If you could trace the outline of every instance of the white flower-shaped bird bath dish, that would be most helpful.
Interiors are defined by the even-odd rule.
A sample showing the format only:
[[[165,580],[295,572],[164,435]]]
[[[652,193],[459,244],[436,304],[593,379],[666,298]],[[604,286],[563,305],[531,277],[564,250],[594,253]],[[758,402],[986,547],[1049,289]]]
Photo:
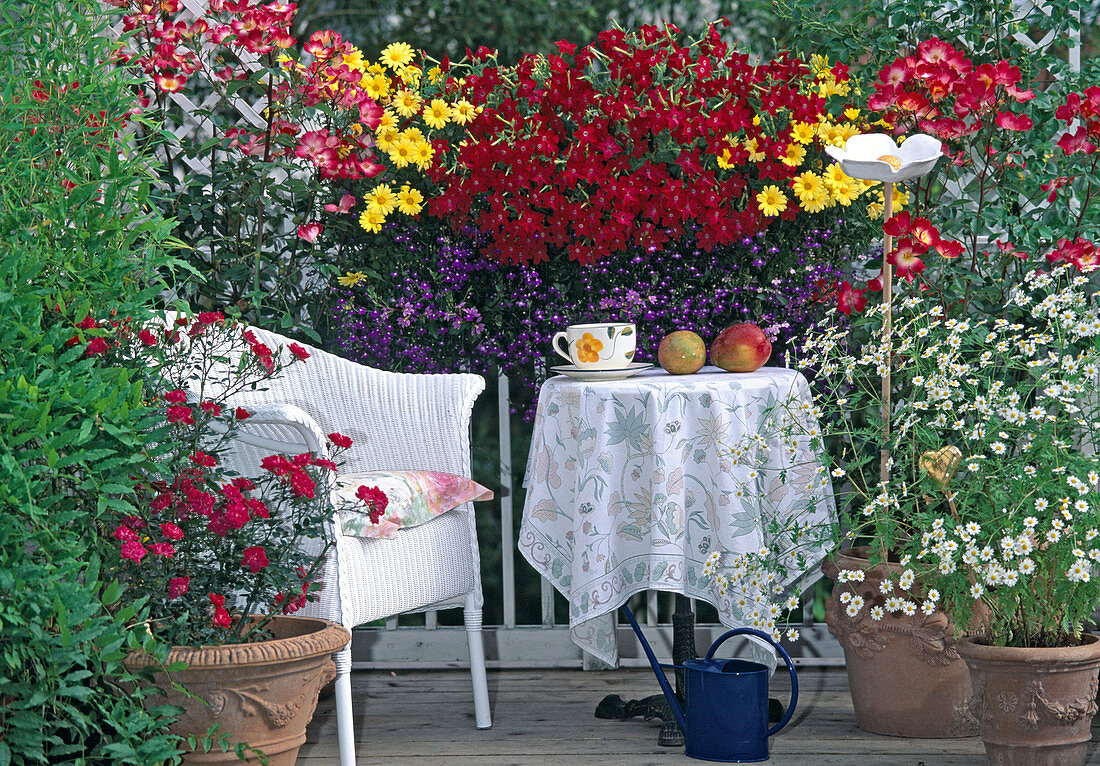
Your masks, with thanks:
[[[824,150],[835,160],[839,162],[844,173],[853,178],[891,183],[909,180],[926,174],[931,171],[943,153],[941,140],[925,134],[914,134],[905,139],[899,147],[890,135],[878,133],[854,135],[847,140],[843,149],[827,145]]]

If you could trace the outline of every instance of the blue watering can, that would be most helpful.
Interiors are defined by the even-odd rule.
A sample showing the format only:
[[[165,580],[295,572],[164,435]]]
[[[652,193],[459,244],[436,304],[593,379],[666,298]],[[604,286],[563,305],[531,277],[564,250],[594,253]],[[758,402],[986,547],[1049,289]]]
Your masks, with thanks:
[[[798,684],[793,662],[787,652],[762,631],[749,628],[733,629],[720,636],[709,649],[705,658],[688,660],[682,665],[660,665],[630,610],[625,605],[621,608],[638,637],[676,720],[685,737],[685,755],[704,760],[726,762],[755,762],[769,759],[768,737],[780,731],[790,720],[797,702]],[[791,699],[786,713],[775,726],[768,728],[768,667],[762,664],[738,659],[712,659],[717,648],[728,639],[738,635],[751,635],[768,641],[783,659],[790,673]],[[686,712],[681,706],[661,667],[684,670]]]

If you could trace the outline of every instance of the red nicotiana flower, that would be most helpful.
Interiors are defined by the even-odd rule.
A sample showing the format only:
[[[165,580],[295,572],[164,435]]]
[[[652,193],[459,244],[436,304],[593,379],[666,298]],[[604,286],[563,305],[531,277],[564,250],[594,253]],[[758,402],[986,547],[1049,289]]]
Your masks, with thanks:
[[[147,329],[143,329],[138,334],[138,336],[143,345],[150,347],[156,346],[159,342],[156,334]]]
[[[76,326],[81,329],[92,329],[97,326],[97,322],[89,315],[76,324]]]

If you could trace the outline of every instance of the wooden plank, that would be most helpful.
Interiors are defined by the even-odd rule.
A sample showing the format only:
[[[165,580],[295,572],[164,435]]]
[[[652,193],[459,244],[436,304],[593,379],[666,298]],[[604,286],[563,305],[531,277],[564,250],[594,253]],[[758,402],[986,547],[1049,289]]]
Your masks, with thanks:
[[[655,743],[660,722],[599,720],[593,716],[595,706],[605,694],[615,693],[626,698],[639,698],[656,692],[656,683],[650,670],[595,671],[523,669],[490,672],[488,680],[495,725],[491,730],[475,729],[469,675],[464,672],[385,671],[355,672],[352,679],[359,764],[456,764],[533,764],[601,764],[696,764],[679,748],[662,748]],[[793,722],[771,740],[773,766],[967,766],[983,766],[984,749],[979,739],[925,740],[877,736],[857,729],[843,669],[812,668],[800,672],[800,698]],[[320,702],[298,762],[304,766],[337,766],[336,721],[332,698]],[[776,674],[771,683],[771,694],[786,700],[789,683],[785,674]]]

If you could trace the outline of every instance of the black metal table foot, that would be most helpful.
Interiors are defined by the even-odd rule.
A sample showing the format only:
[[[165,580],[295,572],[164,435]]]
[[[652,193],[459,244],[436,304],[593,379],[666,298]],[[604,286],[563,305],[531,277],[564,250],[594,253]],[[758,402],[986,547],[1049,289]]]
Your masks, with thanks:
[[[658,745],[668,747],[677,747],[684,746],[685,742],[684,735],[675,719],[671,720],[664,720],[663,724],[658,737]]]

